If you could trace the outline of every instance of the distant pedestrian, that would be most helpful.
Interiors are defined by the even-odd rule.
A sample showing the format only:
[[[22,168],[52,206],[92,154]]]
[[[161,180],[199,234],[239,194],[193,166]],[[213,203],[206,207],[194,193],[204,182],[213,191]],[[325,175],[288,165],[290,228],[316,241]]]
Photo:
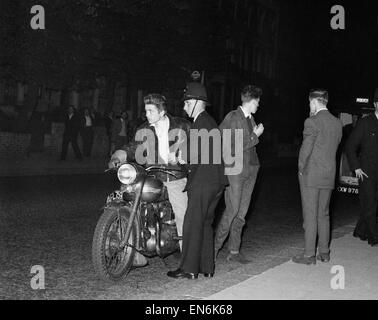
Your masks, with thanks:
[[[94,114],[90,112],[89,108],[85,108],[84,110],[84,114],[82,119],[81,138],[82,136],[83,146],[83,153],[84,157],[90,157],[93,145],[94,135],[94,126],[95,118]]]
[[[75,110],[73,106],[69,106],[66,114],[64,118],[65,129],[64,129],[61,155],[60,160],[66,160],[66,157],[69,143],[71,143],[73,149],[77,159],[82,161],[82,155],[77,142],[79,132],[80,128],[80,118],[76,115]]]
[[[322,89],[310,90],[309,98],[310,108],[310,117],[306,119],[304,124],[303,139],[299,155],[298,164],[298,175],[302,200],[303,224],[305,235],[305,248],[303,253],[292,258],[293,262],[303,264],[316,264],[316,241],[318,236],[318,254],[317,259],[327,263],[330,259],[330,252],[329,248],[330,240],[330,227],[329,206],[331,195],[335,185],[336,167],[336,153],[342,137],[342,124],[340,120],[332,115],[327,109],[328,97],[328,92]]]
[[[112,129],[114,118],[114,113],[113,111],[109,111],[104,117],[104,123],[106,131],[106,134],[108,138],[108,148],[107,155],[111,156],[112,154],[112,147],[111,149],[112,141],[111,143],[112,135]]]
[[[346,151],[350,167],[359,180],[359,197],[361,209],[361,214],[354,231],[354,236],[364,240],[368,240],[369,245],[378,246],[377,210],[378,204],[378,87],[374,96],[374,102],[375,112],[359,120],[355,128],[350,135],[346,144]]]
[[[245,217],[248,211],[253,191],[260,165],[256,150],[256,146],[259,142],[259,137],[264,133],[264,127],[262,124],[256,125],[253,116],[257,111],[262,93],[261,88],[251,85],[246,85],[241,92],[241,97],[242,105],[236,109],[227,114],[220,126],[220,130],[230,130],[232,134],[231,143],[231,154],[235,154],[236,143],[235,144],[235,130],[240,129],[243,133],[243,140],[237,142],[242,144],[243,156],[242,170],[240,174],[228,174],[229,185],[226,189],[225,194],[225,198],[226,208],[217,227],[215,238],[215,258],[223,245],[225,240],[229,235],[229,253],[226,260],[245,264],[250,261],[240,252],[242,231],[245,224]]]
[[[119,117],[113,121],[112,132],[112,151],[121,149],[127,144],[128,140],[128,115],[126,111],[123,111]]]

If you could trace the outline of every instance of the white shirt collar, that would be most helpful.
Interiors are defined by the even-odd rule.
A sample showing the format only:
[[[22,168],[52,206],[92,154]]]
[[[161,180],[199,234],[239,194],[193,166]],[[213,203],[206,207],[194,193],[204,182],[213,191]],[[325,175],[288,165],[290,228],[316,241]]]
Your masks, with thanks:
[[[318,110],[314,115],[315,115],[319,112],[323,110],[329,110],[326,108],[322,108]]]
[[[251,114],[247,114],[243,107],[241,106],[239,106],[243,112],[246,118],[251,118]]]
[[[206,110],[203,110],[201,111],[194,117],[193,122],[195,122],[198,117],[201,113],[205,111]]]
[[[164,117],[155,123],[150,125],[154,127],[155,127],[155,131],[158,139],[158,151],[161,158],[163,159],[164,163],[168,163],[169,153],[170,153],[169,144],[169,124],[170,126],[169,118],[165,115]]]
[[[155,129],[160,131],[161,130],[164,128],[170,129],[169,128],[169,119],[165,114],[160,120],[150,125],[156,128]]]

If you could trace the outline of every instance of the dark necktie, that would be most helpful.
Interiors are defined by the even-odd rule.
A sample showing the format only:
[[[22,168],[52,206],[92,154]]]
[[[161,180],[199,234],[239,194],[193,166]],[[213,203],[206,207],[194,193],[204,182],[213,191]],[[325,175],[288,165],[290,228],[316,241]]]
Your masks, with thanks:
[[[249,133],[252,134],[253,132],[253,128],[250,116],[249,116],[247,117],[246,118],[246,119],[248,126]]]

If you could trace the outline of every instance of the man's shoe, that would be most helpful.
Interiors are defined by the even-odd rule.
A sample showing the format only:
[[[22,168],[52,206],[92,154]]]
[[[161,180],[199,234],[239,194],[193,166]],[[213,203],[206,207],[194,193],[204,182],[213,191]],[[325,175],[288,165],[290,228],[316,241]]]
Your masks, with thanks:
[[[317,260],[320,260],[322,262],[329,262],[330,260],[330,254],[328,253],[319,253],[317,256]]]
[[[251,262],[250,260],[246,259],[244,255],[239,252],[240,253],[234,253],[236,254],[230,253],[227,257],[227,261],[232,261],[237,262],[241,264],[247,264]]]
[[[183,278],[192,279],[196,279],[198,278],[198,274],[191,273],[187,273],[183,271],[183,270],[179,268],[179,269],[173,271],[169,271],[167,272],[167,276],[174,278]]]
[[[214,275],[214,273],[203,273],[203,276],[206,278],[212,278]]]
[[[358,233],[355,231],[353,233],[353,237],[358,238],[363,241],[369,240],[367,239],[369,238],[365,235],[362,235]]]
[[[372,237],[368,239],[368,244],[372,246],[373,247],[378,246],[378,238],[376,237]]]
[[[135,267],[143,267],[147,265],[148,265],[148,260],[143,255],[138,252],[136,252],[134,258],[132,266]]]
[[[309,265],[314,264],[316,264],[316,260],[315,256],[313,256],[307,257],[303,255],[305,254],[301,254],[301,255],[294,256],[292,259],[292,261],[296,263]]]

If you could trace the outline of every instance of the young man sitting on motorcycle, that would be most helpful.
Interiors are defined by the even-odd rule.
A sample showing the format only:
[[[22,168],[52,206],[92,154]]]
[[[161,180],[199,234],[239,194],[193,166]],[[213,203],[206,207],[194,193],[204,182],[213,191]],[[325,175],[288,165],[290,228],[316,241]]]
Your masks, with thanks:
[[[139,162],[138,149],[143,143],[148,154],[156,155],[152,161],[148,161],[146,166],[157,165],[170,166],[175,165],[179,166],[178,159],[181,150],[186,149],[190,130],[190,122],[182,118],[172,116],[167,113],[165,97],[159,94],[150,94],[144,97],[144,101],[147,121],[138,128],[133,140],[129,142],[123,150],[116,150],[112,156],[109,164],[109,168],[113,168],[126,161],[132,161]],[[167,188],[169,200],[174,211],[177,228],[178,236],[182,236],[184,216],[187,208],[187,193],[184,189],[187,182],[186,171],[176,172],[176,177],[163,173],[158,172],[157,176],[164,184]],[[137,254],[133,264],[140,266],[147,264],[146,258],[140,254]],[[151,137],[153,141],[146,142],[139,138],[142,136],[147,137]],[[170,141],[171,133],[181,132],[176,136],[174,141]],[[182,241],[180,241],[180,248],[182,248]]]

